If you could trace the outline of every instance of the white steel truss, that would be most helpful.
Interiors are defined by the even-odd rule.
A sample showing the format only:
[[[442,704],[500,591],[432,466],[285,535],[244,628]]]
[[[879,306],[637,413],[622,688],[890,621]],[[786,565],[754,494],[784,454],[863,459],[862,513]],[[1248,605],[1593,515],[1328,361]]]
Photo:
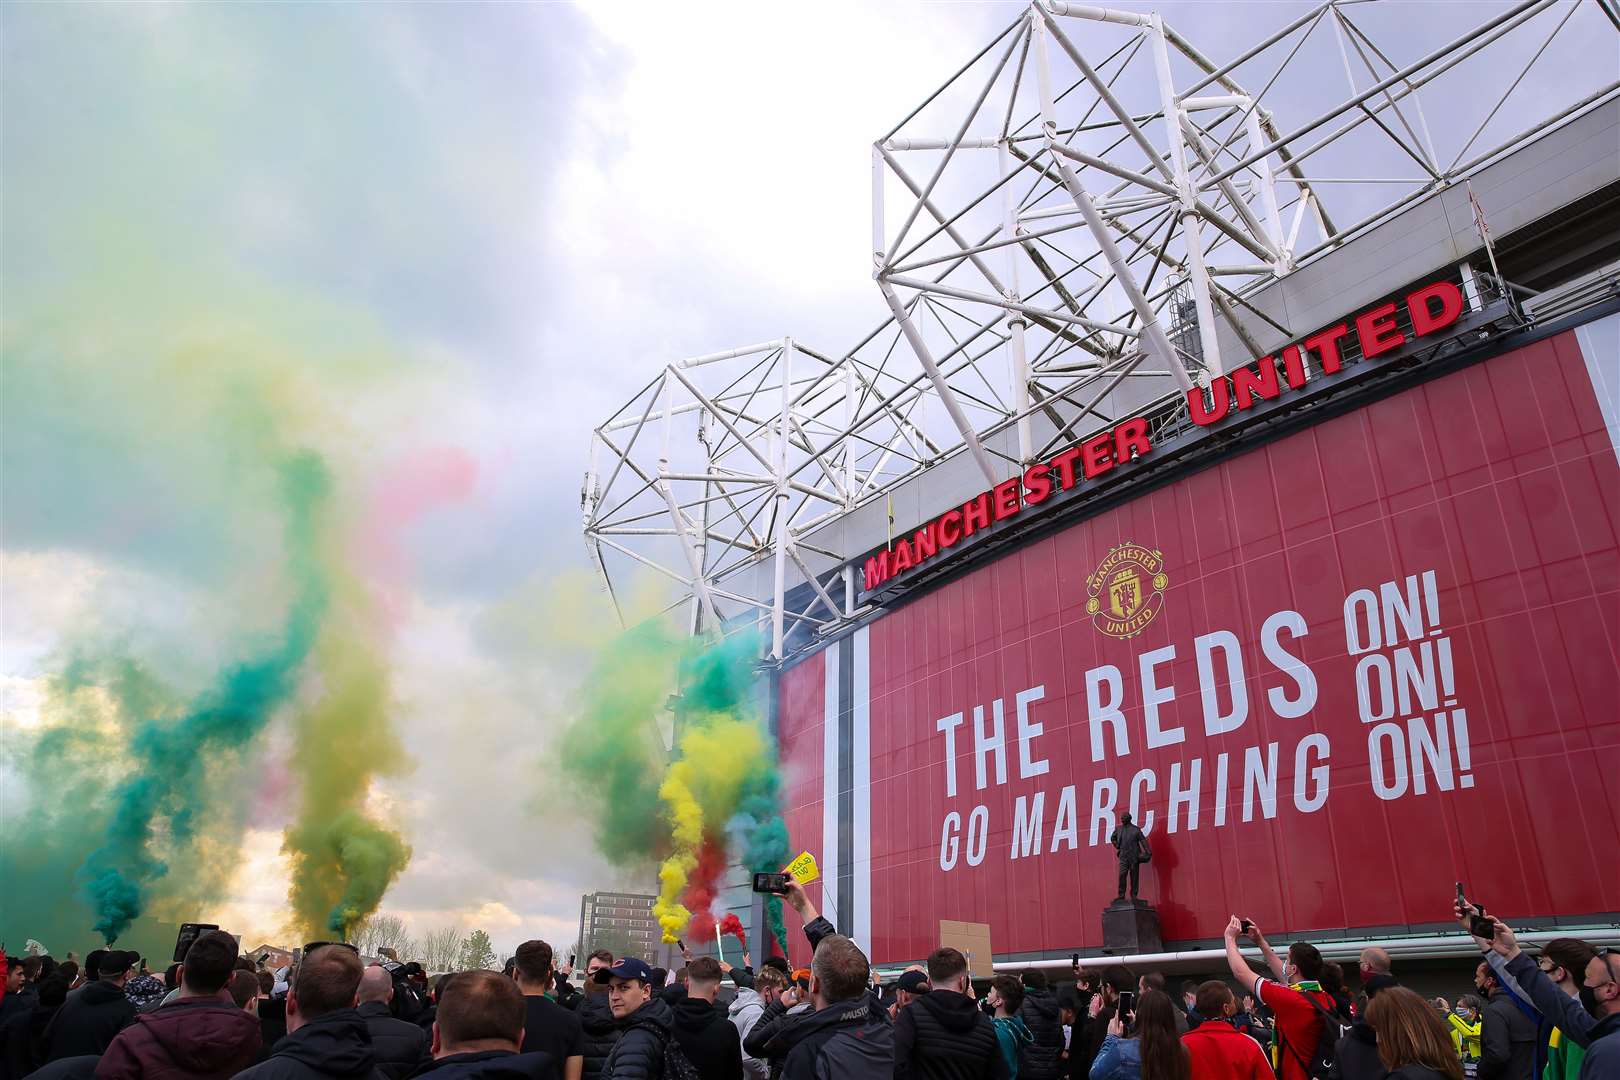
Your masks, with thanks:
[[[873,274],[890,317],[847,350],[823,352],[786,338],[672,363],[596,430],[581,502],[589,556],[611,595],[624,568],[638,567],[670,583],[672,607],[686,604],[693,632],[767,625],[775,659],[862,614],[846,563],[872,546],[869,531],[845,543],[834,524],[945,457],[967,454],[990,485],[1115,417],[1119,409],[1183,391],[1264,353],[1257,340],[1306,332],[1252,306],[1253,293],[1439,190],[1461,182],[1544,132],[1620,97],[1613,58],[1620,20],[1612,0],[1524,0],[1419,41],[1400,4],[1331,0],[1296,17],[1221,64],[1209,59],[1159,15],[1048,0],[1033,4],[872,147]],[[1575,64],[1591,84],[1551,112],[1523,86],[1531,72]],[[1586,64],[1594,38],[1607,63]]]

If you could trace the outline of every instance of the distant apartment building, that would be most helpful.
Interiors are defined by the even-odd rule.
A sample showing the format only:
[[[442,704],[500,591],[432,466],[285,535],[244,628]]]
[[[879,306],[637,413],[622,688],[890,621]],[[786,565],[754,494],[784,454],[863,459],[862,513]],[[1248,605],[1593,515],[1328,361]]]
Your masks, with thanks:
[[[662,953],[660,929],[651,911],[655,898],[651,895],[610,892],[596,892],[582,896],[579,934],[580,964],[583,968],[584,957],[594,950],[605,949],[617,956],[633,955],[651,963]]]

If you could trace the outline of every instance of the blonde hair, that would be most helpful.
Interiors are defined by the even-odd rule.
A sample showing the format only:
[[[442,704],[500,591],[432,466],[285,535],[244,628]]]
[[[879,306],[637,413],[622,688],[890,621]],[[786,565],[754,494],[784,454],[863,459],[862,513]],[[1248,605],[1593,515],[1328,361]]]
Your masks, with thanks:
[[[1409,1064],[1418,1064],[1430,1068],[1451,1080],[1463,1080],[1462,1066],[1443,1021],[1431,1005],[1411,990],[1399,986],[1382,989],[1369,1003],[1366,1022],[1375,1030],[1379,1058],[1387,1070],[1393,1071]]]

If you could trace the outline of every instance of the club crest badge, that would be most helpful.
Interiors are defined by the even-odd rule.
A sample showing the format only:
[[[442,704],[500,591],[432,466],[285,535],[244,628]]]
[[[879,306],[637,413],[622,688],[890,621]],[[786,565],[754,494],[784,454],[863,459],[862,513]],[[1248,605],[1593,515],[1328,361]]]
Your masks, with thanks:
[[[1161,610],[1169,580],[1165,573],[1162,552],[1127,542],[1112,548],[1087,580],[1089,594],[1086,609],[1098,631],[1112,637],[1124,639],[1139,635]]]

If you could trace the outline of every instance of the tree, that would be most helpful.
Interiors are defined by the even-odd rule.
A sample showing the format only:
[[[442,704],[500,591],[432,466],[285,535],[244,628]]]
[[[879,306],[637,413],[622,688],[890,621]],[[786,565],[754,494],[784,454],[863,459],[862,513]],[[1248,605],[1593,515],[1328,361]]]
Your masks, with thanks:
[[[399,953],[402,960],[408,960],[415,947],[409,936],[407,927],[403,919],[395,915],[378,913],[371,916],[355,926],[351,932],[351,939],[363,953],[377,956],[382,948],[390,948]]]
[[[423,936],[419,950],[424,968],[430,972],[445,972],[454,969],[461,955],[465,939],[460,929],[453,926],[445,926],[426,932]]]
[[[461,948],[461,970],[477,970],[493,968],[497,962],[497,957],[488,934],[481,929],[474,929],[466,939]]]

